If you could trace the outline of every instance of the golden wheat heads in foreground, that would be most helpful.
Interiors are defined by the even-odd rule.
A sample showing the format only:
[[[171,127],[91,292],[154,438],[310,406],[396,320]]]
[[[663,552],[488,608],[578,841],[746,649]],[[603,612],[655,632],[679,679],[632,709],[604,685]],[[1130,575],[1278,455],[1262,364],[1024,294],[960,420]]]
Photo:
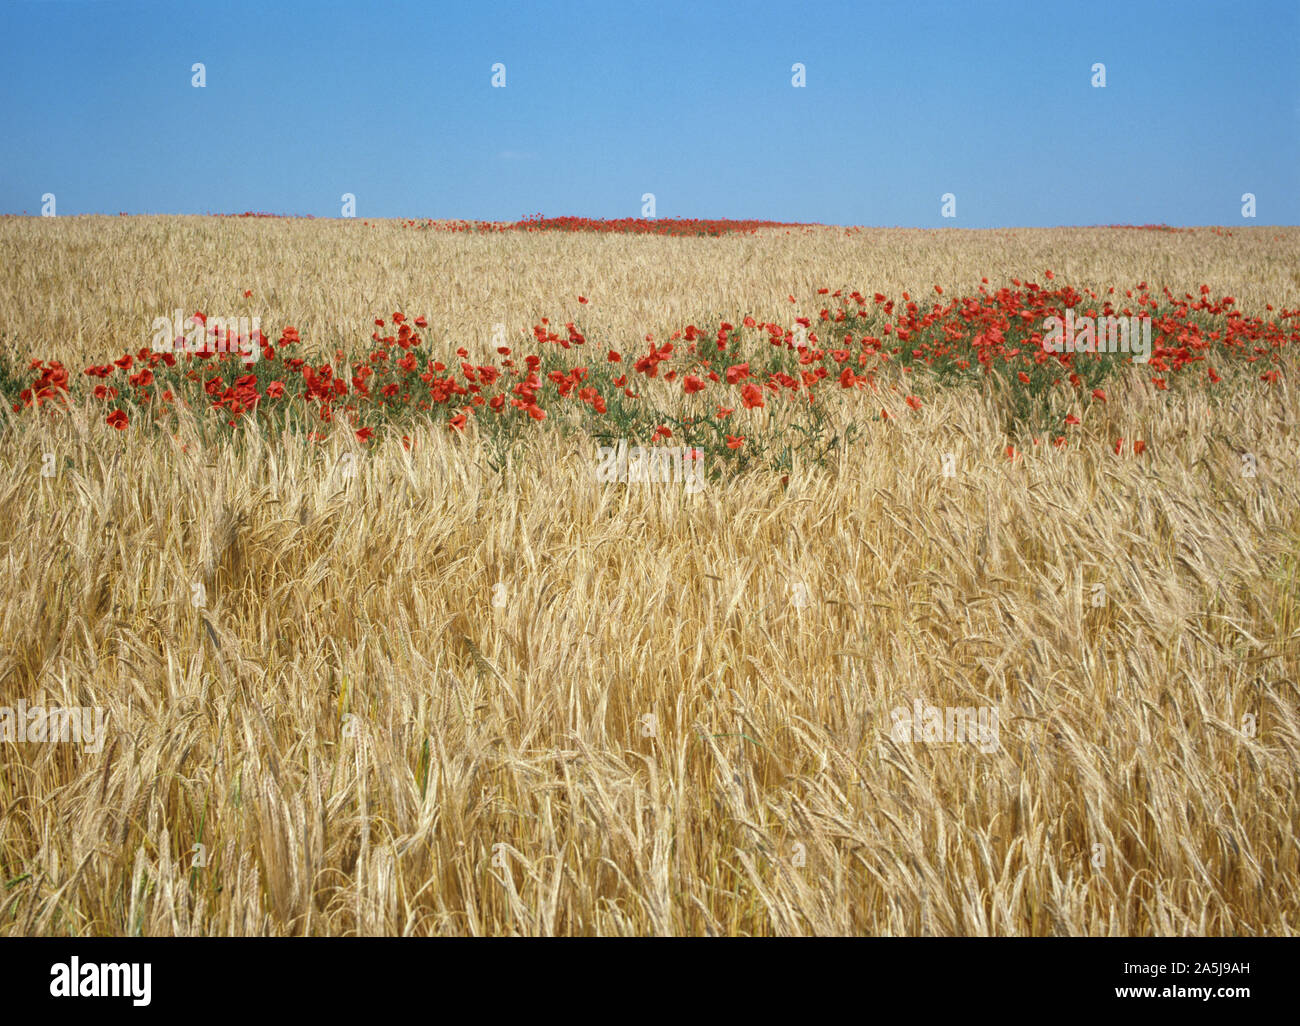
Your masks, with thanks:
[[[390,431],[363,447],[345,431],[313,443],[300,429],[256,426],[219,436],[188,415],[166,433],[136,423],[114,432],[89,400],[56,417],[5,412],[0,434],[0,706],[99,709],[106,721],[101,745],[0,742],[0,929],[9,934],[1095,934],[1294,934],[1298,919],[1300,537],[1295,360],[1274,390],[1156,392],[1132,369],[1071,447],[1028,446],[1010,461],[998,396],[971,390],[935,391],[918,411],[865,425],[823,460],[711,479],[700,492],[597,482],[597,440],[541,426],[501,460],[472,423],[462,435],[428,422],[410,450]],[[326,354],[386,310],[424,311],[447,353],[503,321],[513,331],[583,292],[600,296],[588,336],[624,341],[718,311],[778,314],[798,287],[953,287],[1052,265],[1100,288],[1145,278],[1188,291],[1211,274],[1249,306],[1300,303],[1296,228],[1208,237],[1104,232],[784,234],[717,240],[423,236],[386,226],[150,219],[1,220],[0,251],[15,269],[0,289],[5,348],[78,366],[139,345],[152,317],[178,303],[208,309],[246,288],[267,296],[267,322],[296,323]],[[776,406],[740,413],[750,436],[785,429]],[[847,430],[861,407],[828,393],[830,425]],[[1111,450],[1114,437],[1145,440],[1143,458]],[[949,740],[954,709],[971,736]]]

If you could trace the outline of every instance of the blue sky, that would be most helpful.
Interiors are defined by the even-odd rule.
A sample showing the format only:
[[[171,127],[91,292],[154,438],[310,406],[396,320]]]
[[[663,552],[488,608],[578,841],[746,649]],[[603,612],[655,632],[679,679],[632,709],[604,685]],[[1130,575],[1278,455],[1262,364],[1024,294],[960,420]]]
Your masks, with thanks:
[[[517,219],[528,214],[639,217],[642,193],[654,193],[659,217],[727,217],[871,225],[983,227],[1073,224],[1298,224],[1300,212],[1300,1],[1158,2],[751,3],[671,2],[475,3],[117,2],[110,0],[0,0],[0,213],[39,213],[43,193],[55,194],[58,214],[258,212],[338,217],[343,193],[355,194],[357,217]],[[1243,221],[1241,195],[1256,195],[1257,218]],[[941,217],[942,194],[956,195],[956,218]],[[1106,64],[1106,88],[1090,85],[1095,61]],[[490,85],[495,62],[506,65],[506,88]],[[191,86],[193,63],[206,65],[206,87]],[[793,63],[805,64],[806,87],[791,86]]]

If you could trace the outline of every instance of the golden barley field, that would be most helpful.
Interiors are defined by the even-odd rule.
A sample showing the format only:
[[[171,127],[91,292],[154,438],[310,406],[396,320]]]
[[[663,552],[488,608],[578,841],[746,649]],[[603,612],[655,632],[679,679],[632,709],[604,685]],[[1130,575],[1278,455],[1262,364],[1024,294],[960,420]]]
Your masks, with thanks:
[[[782,475],[759,465],[700,490],[598,483],[594,440],[541,423],[501,463],[476,431],[419,423],[417,446],[383,430],[365,447],[343,430],[312,443],[291,427],[212,434],[195,414],[113,431],[93,399],[76,395],[63,412],[0,409],[0,707],[97,708],[107,717],[102,746],[0,739],[0,933],[24,935],[1293,935],[1300,927],[1300,408],[1293,350],[1275,386],[1155,391],[1136,368],[1112,385],[1066,449],[1029,445],[1012,461],[995,393],[933,388],[914,412],[888,387],[874,404],[898,415],[869,422],[821,462],[798,460]],[[691,322],[815,313],[818,288],[957,293],[1050,269],[1079,288],[1167,287],[1180,296],[1207,282],[1250,314],[1300,306],[1300,229],[771,230],[724,238],[420,230],[395,222],[175,217],[0,218],[0,335],[11,366],[55,358],[74,371],[148,344],[151,320],[176,308],[260,316],[264,332],[297,326],[303,356],[365,346],[376,318],[422,315],[434,351],[490,351],[496,324],[520,340],[540,318],[581,321],[592,347],[636,349]],[[897,737],[896,712],[921,707],[994,710],[997,734],[981,743]],[[750,439],[788,431],[784,406],[736,411]],[[843,427],[862,412],[845,391],[825,394],[828,422]],[[669,408],[682,394],[657,378],[645,387]],[[1145,440],[1142,458],[1112,451],[1115,437]]]

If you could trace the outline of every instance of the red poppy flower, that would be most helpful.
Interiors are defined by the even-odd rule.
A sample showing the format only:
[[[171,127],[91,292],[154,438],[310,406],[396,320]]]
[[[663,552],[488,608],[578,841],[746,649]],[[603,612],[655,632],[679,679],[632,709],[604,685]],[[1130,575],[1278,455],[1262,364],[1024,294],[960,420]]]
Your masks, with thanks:
[[[745,436],[741,436],[725,435],[727,447],[733,450],[739,449],[745,443]]]
[[[914,410],[919,410],[922,406],[922,401],[914,395],[909,395],[904,399],[907,405]]]
[[[106,418],[106,423],[118,430],[123,430],[127,427],[128,421],[127,414],[121,410],[113,410]]]

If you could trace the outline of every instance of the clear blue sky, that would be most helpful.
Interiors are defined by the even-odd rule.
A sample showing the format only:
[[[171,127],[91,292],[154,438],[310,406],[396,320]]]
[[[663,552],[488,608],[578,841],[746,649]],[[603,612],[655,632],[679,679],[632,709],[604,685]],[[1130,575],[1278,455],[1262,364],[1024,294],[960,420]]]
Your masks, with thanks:
[[[1300,224],[1300,0],[1037,2],[641,2],[471,3],[125,2],[110,0],[0,0],[0,213],[39,213],[42,193],[56,194],[58,214],[268,212],[338,217],[343,193],[356,194],[356,216],[515,219],[528,214],[639,217],[642,193],[655,193],[659,217],[732,217],[847,224],[975,227],[1074,224]],[[1242,221],[1240,196],[1257,196],[1257,220]],[[940,195],[956,194],[956,219],[940,217]],[[1106,64],[1106,89],[1090,87],[1094,61]],[[506,89],[491,88],[493,63],[506,65]],[[206,64],[206,88],[191,87],[193,63]],[[806,88],[791,87],[793,63],[806,65]]]

